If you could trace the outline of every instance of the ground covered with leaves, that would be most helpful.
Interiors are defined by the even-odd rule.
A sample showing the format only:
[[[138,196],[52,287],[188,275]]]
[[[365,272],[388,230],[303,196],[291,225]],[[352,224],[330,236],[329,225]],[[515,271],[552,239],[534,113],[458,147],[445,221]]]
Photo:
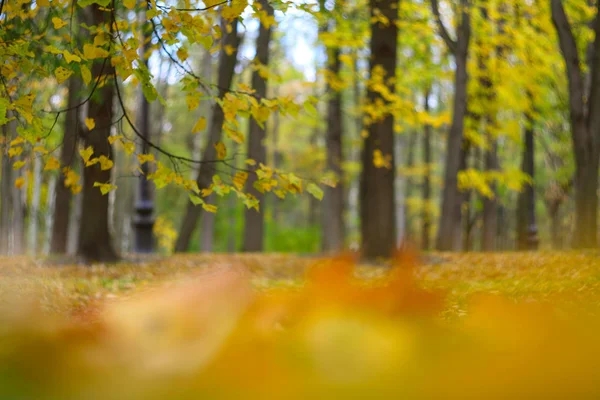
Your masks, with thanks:
[[[600,396],[600,371],[595,367],[600,357],[600,344],[596,337],[600,327],[600,253],[591,252],[415,255],[407,250],[389,265],[361,265],[350,255],[327,259],[280,255],[190,255],[132,260],[115,265],[81,266],[27,258],[0,258],[0,398],[73,399],[123,399],[252,398],[363,397],[450,398],[590,398]]]

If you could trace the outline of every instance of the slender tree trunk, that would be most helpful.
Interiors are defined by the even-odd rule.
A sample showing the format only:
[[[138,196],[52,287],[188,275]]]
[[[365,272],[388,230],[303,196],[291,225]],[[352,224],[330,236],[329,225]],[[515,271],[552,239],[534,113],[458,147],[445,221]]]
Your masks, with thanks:
[[[13,190],[12,165],[8,152],[9,144],[12,139],[16,125],[15,120],[2,126],[3,138],[4,140],[2,148],[2,175],[0,185],[1,196],[0,211],[0,254],[4,255],[8,255],[10,251],[10,239],[12,223],[13,200],[12,195]]]
[[[345,187],[343,177],[342,162],[344,162],[342,136],[343,129],[342,124],[343,119],[342,112],[342,96],[341,92],[328,87],[327,91],[331,97],[328,103],[326,142],[327,156],[327,170],[335,173],[339,180],[338,185],[334,188],[326,187],[323,208],[323,249],[327,252],[343,250],[345,243],[345,223],[344,219],[345,201]],[[340,52],[339,48],[328,50],[328,69],[332,76],[339,77],[341,64],[339,60]]]
[[[272,164],[275,169],[282,167],[282,155],[279,149],[280,119],[280,115],[279,111],[275,111],[273,118],[273,123],[272,127],[270,131],[271,138],[272,154]],[[280,200],[275,194],[271,194],[272,213],[272,217],[273,223],[279,225],[281,216],[280,208]],[[277,97],[277,93],[275,96]]]
[[[496,248],[497,226],[498,215],[497,212],[497,197],[489,198],[484,196],[483,200],[482,223],[481,250],[484,251],[494,251]],[[490,145],[491,148],[486,151],[484,157],[485,171],[494,171],[498,170],[497,143],[495,139],[492,139]],[[495,197],[496,195],[496,185],[492,182],[490,186]]]
[[[467,112],[467,85],[468,81],[467,62],[471,31],[468,0],[462,0],[461,4],[463,9],[457,31],[457,41],[452,40],[442,23],[437,6],[437,0],[432,0],[432,8],[440,29],[441,34],[450,50],[454,55],[456,67],[455,74],[455,87],[452,124],[447,138],[445,168],[444,185],[442,193],[441,212],[436,246],[439,251],[459,250],[461,245],[460,235],[456,235],[456,227],[461,227],[460,214],[462,196],[457,186],[457,176],[460,169],[460,160],[461,146],[463,139],[464,123]]]
[[[561,220],[561,215],[560,211],[562,203],[562,199],[552,199],[548,207],[548,213],[550,217],[550,224],[551,242],[553,250],[561,250],[563,247],[563,239],[562,241],[563,233],[563,228]]]
[[[219,76],[218,80],[219,92],[219,97],[223,98],[231,85],[237,57],[237,53],[242,37],[238,35],[237,20],[231,24],[231,32],[225,34],[223,47],[230,46],[235,50],[229,54],[225,51],[221,51],[219,62]],[[190,201],[187,206],[176,243],[175,248],[175,252],[183,252],[187,250],[193,233],[196,227],[202,209],[200,206],[196,206]],[[224,121],[224,112],[218,104],[213,104],[212,114],[209,126],[209,136],[203,152],[203,160],[216,160],[216,151],[213,145],[220,140],[222,135],[222,125]],[[214,164],[207,162],[200,165],[196,180],[200,189],[210,187],[214,170]],[[222,32],[226,32],[225,28]]]
[[[54,216],[53,212],[55,200],[55,196],[57,180],[56,176],[51,176],[48,183],[47,198],[45,218],[45,228],[43,250],[43,254],[47,256],[50,252],[50,248],[52,235],[52,229],[54,221]]]
[[[146,178],[151,171],[149,163],[144,163],[140,167],[142,173],[139,175],[135,195],[135,200],[133,221],[134,239],[134,243],[133,250],[137,253],[150,253],[154,252],[155,246],[155,241],[153,229],[155,220],[154,217],[154,192],[150,181]],[[139,90],[138,95],[139,108],[137,116],[137,126],[143,139],[137,140],[140,142],[138,146],[141,150],[142,154],[147,154],[151,153],[151,149],[147,142],[151,137],[151,105],[144,95],[142,90]],[[140,49],[141,53],[141,57],[147,69],[149,65],[147,54],[152,45],[152,28],[150,23],[146,21],[146,17],[144,12],[139,14],[143,32],[143,42]]]
[[[414,240],[413,225],[413,218],[408,206],[410,198],[412,198],[415,185],[415,178],[411,176],[412,172],[411,171],[415,164],[415,154],[417,146],[417,130],[410,133],[408,141],[406,167],[410,171],[408,176],[405,179],[404,202],[403,213],[405,218],[404,225],[404,231],[403,240],[412,242]]]
[[[31,207],[28,230],[28,246],[29,254],[36,255],[38,251],[39,218],[40,214],[40,203],[42,179],[42,159],[37,155],[34,159],[33,180],[33,190],[31,203]]]
[[[251,174],[248,179],[246,184],[247,192],[255,196],[260,202],[260,212],[253,208],[244,210],[244,223],[243,251],[250,252],[258,252],[263,251],[264,241],[264,194],[260,192],[253,186],[257,179],[256,174]],[[258,163],[266,163],[266,149],[265,144],[267,120],[262,127],[252,117],[249,122],[248,143],[248,157],[255,160]],[[256,55],[254,60],[258,65],[269,66],[269,46],[271,39],[271,27],[260,23],[259,32],[256,42]],[[267,93],[267,79],[262,77],[258,70],[253,72],[252,79],[252,86],[257,96],[262,97],[266,97]],[[267,0],[258,0],[261,7],[269,16],[273,15],[274,10]]]
[[[98,187],[94,187],[94,182],[107,183],[111,182],[111,169],[102,170],[99,163],[83,168],[82,214],[79,232],[78,255],[88,262],[113,262],[117,260],[118,256],[113,246],[109,228],[109,196],[102,194]],[[86,132],[84,136],[85,147],[90,146],[94,149],[94,157],[104,156],[112,159],[113,154],[112,147],[107,140],[110,135],[113,117],[114,69],[109,61],[100,60],[95,62],[92,68],[92,75],[94,80],[100,80],[105,84],[97,89],[97,97],[92,97],[89,104],[88,117],[96,121],[96,126],[92,132]],[[100,26],[108,22],[109,13],[94,3],[92,9],[94,25]]]
[[[524,146],[522,160],[522,172],[528,175],[532,179],[532,183],[526,186],[524,190],[519,194],[516,223],[517,227],[516,244],[517,250],[536,250],[538,244],[536,223],[535,218],[535,197],[534,182],[535,178],[534,161],[534,131],[533,120],[529,114],[527,116],[527,125],[524,134]]]
[[[63,140],[63,144],[60,157],[61,167],[73,168],[73,160],[77,153],[77,144],[79,129],[80,129],[78,117],[79,109],[74,107],[78,104],[80,98],[79,93],[81,89],[81,81],[79,76],[74,75],[69,78],[68,85],[68,98]],[[67,243],[72,195],[71,190],[64,185],[65,178],[64,174],[61,174],[56,189],[56,200],[54,204],[54,222],[52,230],[51,249],[51,253],[64,254],[67,250]]]
[[[423,209],[422,211],[421,248],[425,251],[429,250],[431,246],[430,242],[431,234],[431,211],[430,207],[431,197],[431,175],[432,155],[431,140],[432,126],[428,124],[425,124],[423,138],[423,162],[426,167],[426,172],[423,180],[422,193]],[[431,95],[431,89],[428,88],[425,92],[424,103],[424,109],[426,113],[430,113],[430,106],[429,99]]]
[[[551,0],[552,19],[558,35],[561,52],[565,61],[568,81],[570,118],[573,148],[576,169],[575,176],[575,228],[573,238],[573,246],[577,248],[593,248],[598,246],[597,226],[598,189],[600,142],[600,18],[599,14],[600,2],[596,2],[596,16],[592,24],[595,35],[593,45],[590,49],[589,63],[588,68],[590,75],[589,94],[587,92],[576,41],[561,0]]]
[[[455,235],[460,238],[462,238],[462,248],[455,249],[467,252],[472,250],[472,230],[473,224],[472,219],[476,217],[472,215],[471,199],[472,195],[472,190],[468,189],[462,192],[459,192],[461,197],[456,207],[454,217],[457,222],[455,231]],[[469,165],[469,157],[473,151],[470,143],[467,139],[463,139],[463,144],[460,152],[459,171],[464,171],[468,169]],[[477,153],[476,151],[472,158],[473,158],[476,163],[477,157]]]
[[[391,257],[396,248],[396,213],[395,180],[396,170],[394,138],[394,117],[387,111],[385,116],[380,119],[371,122],[368,129],[368,136],[365,140],[362,155],[362,169],[360,189],[361,237],[362,254],[365,259],[374,259],[382,257]],[[388,90],[394,94],[396,86],[388,80],[395,82],[397,59],[397,41],[398,32],[396,24],[398,17],[398,1],[390,0],[370,0],[370,7],[372,18],[377,11],[390,22],[385,25],[376,21],[371,24],[370,63],[370,73],[372,77],[376,68],[382,68],[384,72]],[[374,151],[380,151],[384,157],[389,158],[389,168],[379,168],[374,165]],[[371,105],[381,102],[387,106],[388,102],[379,92],[368,90],[368,100]]]
[[[11,254],[16,255],[20,255],[24,253],[25,247],[25,229],[24,231],[25,223],[26,191],[25,186],[22,190],[12,186],[12,203],[13,205],[11,227],[12,235]],[[25,178],[22,169],[17,172],[15,176],[15,180],[21,177]],[[31,182],[27,183],[31,185]]]

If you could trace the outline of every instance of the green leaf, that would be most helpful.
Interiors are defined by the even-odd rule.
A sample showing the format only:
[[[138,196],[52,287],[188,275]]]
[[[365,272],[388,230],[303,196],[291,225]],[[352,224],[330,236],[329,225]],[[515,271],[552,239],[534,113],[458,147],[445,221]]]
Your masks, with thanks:
[[[191,193],[189,193],[189,198],[192,203],[196,206],[202,204],[202,205],[205,203],[203,199]]]
[[[92,4],[97,4],[103,7],[107,7],[111,2],[111,0],[78,0],[77,3],[79,6],[83,8],[88,6]]]
[[[8,122],[8,119],[6,118],[7,112],[7,108],[9,104],[9,103],[8,99],[4,98],[0,98],[0,127]]]
[[[323,199],[323,194],[324,196],[323,190],[317,185],[313,183],[310,183],[306,188],[307,192],[308,192],[316,198],[316,199],[321,200]]]

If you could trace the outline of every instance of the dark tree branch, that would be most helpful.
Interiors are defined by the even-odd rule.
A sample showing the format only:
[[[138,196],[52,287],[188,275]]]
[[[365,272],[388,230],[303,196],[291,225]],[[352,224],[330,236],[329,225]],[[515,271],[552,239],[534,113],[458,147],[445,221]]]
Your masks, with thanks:
[[[457,49],[457,41],[451,38],[451,37],[441,18],[440,12],[439,11],[439,7],[438,0],[431,0],[431,6],[435,19],[438,29],[440,35],[446,44],[449,50],[453,54],[455,54]]]
[[[590,133],[593,149],[594,157],[597,157],[600,152],[600,97],[600,17],[598,13],[600,10],[600,3],[597,3],[597,14],[592,26],[595,33],[595,38],[593,43],[588,66],[591,73],[588,106],[588,116],[587,127]]]
[[[584,120],[586,115],[584,101],[584,84],[576,42],[561,0],[551,0],[552,19],[558,34],[560,48],[566,64],[569,86],[569,99],[571,116],[574,122]]]
[[[225,0],[207,7],[201,8],[175,8],[176,11],[184,12],[205,11],[215,8],[219,6],[227,4],[230,0]],[[158,5],[156,7],[164,11],[168,11],[172,9],[171,7],[170,7]]]

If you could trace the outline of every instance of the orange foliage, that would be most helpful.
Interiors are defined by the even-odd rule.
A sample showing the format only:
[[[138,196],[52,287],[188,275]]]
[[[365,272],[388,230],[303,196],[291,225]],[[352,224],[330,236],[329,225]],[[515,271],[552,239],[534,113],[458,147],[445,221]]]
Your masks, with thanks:
[[[307,270],[304,288],[257,291],[251,287],[249,270],[238,262],[188,277],[183,281],[105,302],[87,318],[73,318],[25,308],[0,314],[0,398],[71,399],[166,399],[229,398],[435,398],[590,398],[600,396],[600,372],[596,367],[600,354],[596,333],[600,327],[599,317],[559,314],[550,304],[514,302],[490,294],[471,297],[468,316],[452,323],[439,318],[446,305],[444,292],[420,288],[416,275],[417,256],[407,248],[400,252],[385,279],[367,281],[357,277],[352,254],[318,262]]]

